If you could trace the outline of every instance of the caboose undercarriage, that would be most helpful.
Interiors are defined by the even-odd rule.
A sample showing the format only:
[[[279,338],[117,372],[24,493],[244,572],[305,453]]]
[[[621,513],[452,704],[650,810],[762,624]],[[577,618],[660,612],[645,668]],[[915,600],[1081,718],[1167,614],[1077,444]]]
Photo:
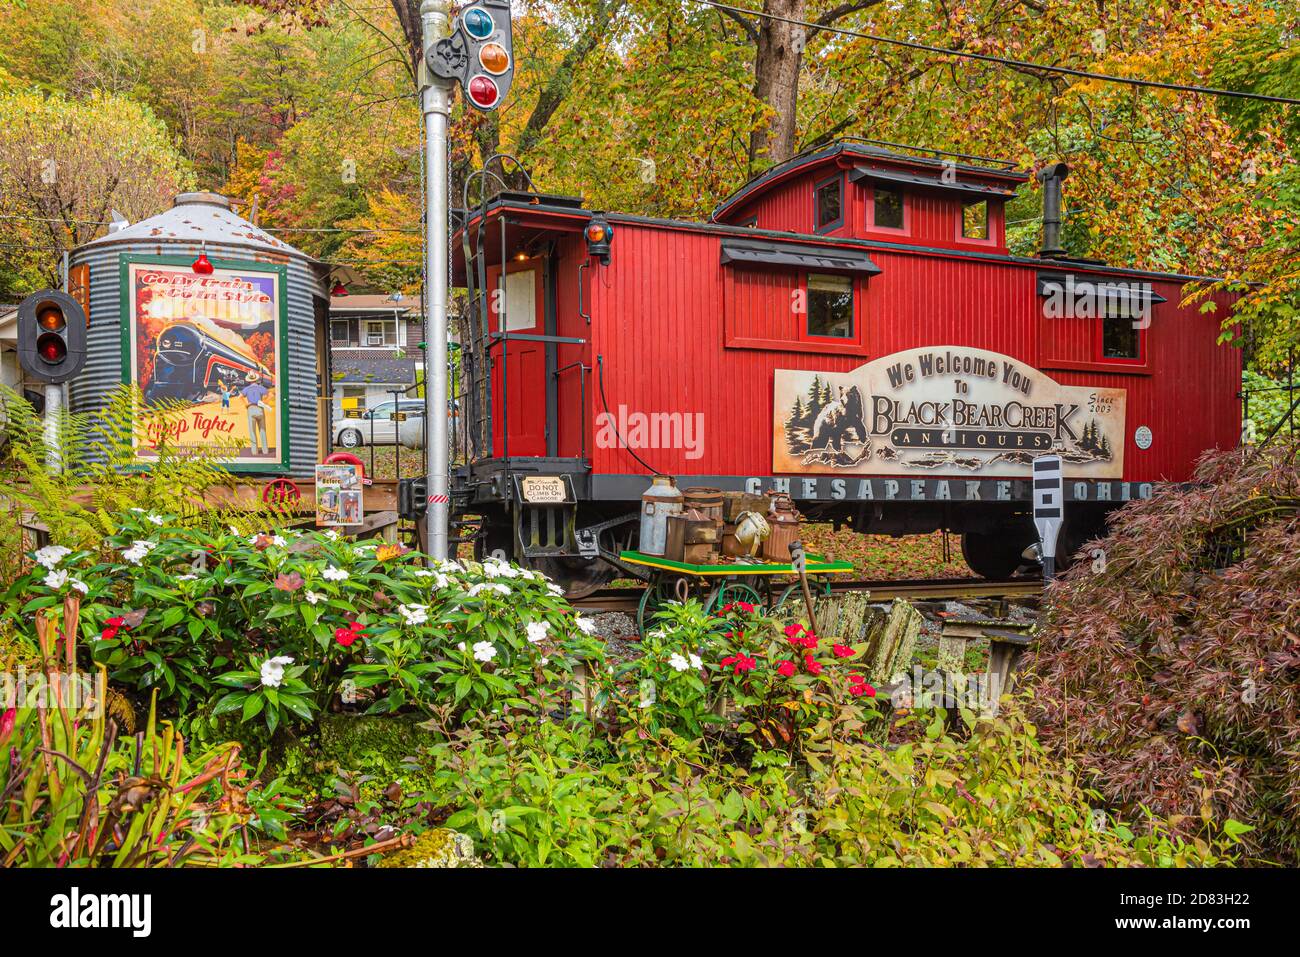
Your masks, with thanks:
[[[538,568],[566,586],[572,596],[585,594],[616,577],[640,577],[640,571],[617,561],[620,550],[636,547],[641,493],[650,485],[647,475],[593,475],[582,460],[565,458],[511,458],[461,467],[453,477],[453,518],[479,517],[474,539],[476,558],[492,555]],[[805,518],[866,534],[898,536],[947,531],[961,536],[963,556],[974,572],[988,578],[1005,578],[1026,562],[1025,552],[1036,540],[1030,505],[1030,484],[1027,480],[899,479],[864,477],[794,477],[693,475],[678,477],[678,484],[759,493],[773,488],[792,495]],[[1106,514],[1129,499],[1150,497],[1151,483],[1068,481],[1066,519],[1059,552],[1068,557],[1103,529]]]

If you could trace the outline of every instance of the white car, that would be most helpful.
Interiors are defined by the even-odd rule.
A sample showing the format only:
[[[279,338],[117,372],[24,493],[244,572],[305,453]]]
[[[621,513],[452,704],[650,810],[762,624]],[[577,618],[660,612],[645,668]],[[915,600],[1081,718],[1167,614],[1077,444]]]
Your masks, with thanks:
[[[346,448],[355,448],[366,445],[396,445],[399,439],[399,423],[394,414],[400,412],[407,421],[422,418],[425,412],[423,399],[403,399],[396,401],[390,400],[379,404],[356,417],[340,417],[335,421],[334,444]]]

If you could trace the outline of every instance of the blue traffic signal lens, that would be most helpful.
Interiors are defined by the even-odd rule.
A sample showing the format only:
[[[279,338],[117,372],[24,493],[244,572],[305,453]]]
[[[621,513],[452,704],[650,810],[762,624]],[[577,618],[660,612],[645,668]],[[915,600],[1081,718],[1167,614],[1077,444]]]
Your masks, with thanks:
[[[481,40],[491,35],[495,28],[495,24],[491,15],[481,8],[472,8],[463,15],[463,22],[466,30],[473,38]]]

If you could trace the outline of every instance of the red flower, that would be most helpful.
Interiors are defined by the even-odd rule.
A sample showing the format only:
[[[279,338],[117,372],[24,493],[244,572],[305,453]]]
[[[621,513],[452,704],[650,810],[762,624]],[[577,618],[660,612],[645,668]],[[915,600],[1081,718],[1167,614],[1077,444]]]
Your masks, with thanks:
[[[820,675],[823,670],[823,665],[815,660],[810,652],[805,654],[805,666],[807,671],[814,676]]]
[[[755,607],[752,603],[742,602],[736,602],[735,604],[743,613],[754,613]]]
[[[865,695],[868,697],[875,697],[877,691],[869,684],[868,684],[863,676],[856,674],[849,675],[850,686],[849,690],[851,694],[857,697]]]
[[[12,733],[16,720],[16,707],[11,707],[0,716],[0,744],[6,743]]]
[[[344,647],[350,647],[358,638],[363,636],[363,626],[358,623],[354,622],[347,627],[340,627],[336,629],[334,635],[337,642]]]
[[[845,658],[854,656],[855,652],[851,647],[837,643],[832,645],[832,651],[835,656],[841,658]]]
[[[110,640],[116,638],[119,630],[129,630],[130,626],[126,624],[125,618],[121,616],[116,616],[106,620],[104,628],[101,633],[100,640]]]
[[[806,629],[800,624],[796,623],[785,627],[784,632],[787,637],[793,639]]]
[[[794,675],[796,671],[796,666],[794,662],[789,660],[781,660],[777,666],[777,671],[782,675],[786,677],[790,677]]]
[[[738,676],[741,672],[754,670],[756,663],[755,659],[746,655],[742,651],[736,654],[723,659],[720,663],[722,667],[733,666],[733,674]]]

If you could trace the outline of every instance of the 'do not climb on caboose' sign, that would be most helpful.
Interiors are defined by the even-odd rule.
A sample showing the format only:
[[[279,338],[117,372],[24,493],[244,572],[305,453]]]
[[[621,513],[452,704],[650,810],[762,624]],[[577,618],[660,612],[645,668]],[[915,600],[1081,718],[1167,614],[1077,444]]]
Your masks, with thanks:
[[[843,374],[792,369],[775,371],[774,472],[784,473],[900,475],[961,474],[993,476],[1029,476],[1034,457],[1049,453],[1061,456],[1067,476],[1098,479],[1119,478],[1123,471],[1125,390],[1061,385],[1035,368],[999,353],[963,347],[933,346],[892,353]]]

